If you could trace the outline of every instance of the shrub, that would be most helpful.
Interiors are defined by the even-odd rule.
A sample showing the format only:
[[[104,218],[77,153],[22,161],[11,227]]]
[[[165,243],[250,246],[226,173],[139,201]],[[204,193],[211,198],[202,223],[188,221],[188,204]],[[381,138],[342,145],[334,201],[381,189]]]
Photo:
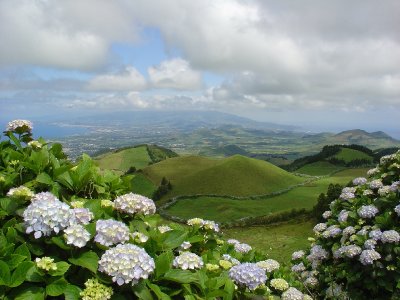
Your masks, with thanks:
[[[152,200],[142,196],[128,193],[129,181],[109,172],[101,173],[86,154],[75,166],[67,160],[59,144],[49,145],[43,140],[33,142],[30,138],[31,126],[12,128],[6,134],[10,139],[0,143],[0,299],[44,299],[50,297],[73,299],[159,299],[243,299],[261,295],[265,297],[284,294],[286,288],[301,289],[300,284],[286,268],[278,266],[244,243],[239,247],[225,242],[216,222],[199,219],[188,220],[188,226],[172,223],[166,225],[159,215],[155,214],[155,206]],[[254,271],[258,272],[255,280],[247,279]],[[265,264],[274,268],[263,268]]]
[[[310,248],[304,256],[294,255],[295,263],[293,269],[306,287],[312,291],[316,297],[334,299],[399,299],[400,261],[397,257],[400,253],[400,222],[400,151],[395,154],[382,157],[378,166],[368,172],[370,179],[360,178],[354,179],[352,186],[344,188],[338,198],[330,203],[330,209],[323,214],[325,219],[324,223],[317,224],[314,228],[316,236]]]

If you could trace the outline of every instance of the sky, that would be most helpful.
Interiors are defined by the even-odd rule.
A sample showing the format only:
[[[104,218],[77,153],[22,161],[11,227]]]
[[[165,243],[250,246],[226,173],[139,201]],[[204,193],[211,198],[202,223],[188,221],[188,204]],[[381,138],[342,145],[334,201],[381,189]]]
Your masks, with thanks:
[[[304,129],[318,131],[336,131],[358,128],[370,131],[382,130],[400,138],[400,1],[396,0],[295,0],[248,0],[112,0],[0,0],[0,119],[25,118],[47,120],[114,111],[145,110],[214,110],[231,113],[261,121],[300,126]]]

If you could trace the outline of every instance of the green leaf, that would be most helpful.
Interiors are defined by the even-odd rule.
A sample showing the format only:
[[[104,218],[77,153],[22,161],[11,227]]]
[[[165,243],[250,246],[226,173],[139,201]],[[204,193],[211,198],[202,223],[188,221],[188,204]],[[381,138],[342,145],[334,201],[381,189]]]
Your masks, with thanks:
[[[27,273],[34,264],[34,263],[30,261],[26,261],[21,263],[20,263],[13,273],[11,277],[10,284],[9,286],[12,287],[16,287],[20,285],[25,281],[27,274]]]
[[[66,300],[78,300],[80,299],[80,295],[81,289],[77,286],[69,284],[68,284],[64,291],[65,299]]]
[[[11,254],[7,260],[7,264],[9,265],[10,269],[11,270],[15,269],[19,264],[25,260],[26,260],[26,256],[24,256],[17,254]]]
[[[232,280],[227,279],[225,284],[224,291],[228,293],[224,296],[223,295],[223,300],[232,300],[235,290],[235,286]]]
[[[6,237],[8,241],[8,242],[12,243],[15,242],[16,236],[17,238],[17,231],[12,227],[8,227]]]
[[[0,261],[0,286],[3,285],[9,286],[11,277],[10,272],[10,270],[8,264],[3,261]]]
[[[163,293],[158,285],[154,284],[148,283],[148,287],[152,290],[157,297],[158,299],[163,300],[171,300],[171,299],[167,294]]]
[[[49,270],[48,273],[49,274],[52,276],[61,276],[65,274],[68,270],[70,266],[71,265],[66,262],[62,261],[56,263],[57,269],[55,270]]]
[[[63,238],[56,236],[57,237],[53,237],[52,236],[51,241],[60,248],[64,250],[69,250],[73,249],[72,247],[66,244]]]
[[[132,289],[134,293],[139,299],[144,300],[152,300],[154,299],[151,293],[144,283],[143,281],[132,287]]]
[[[172,252],[171,251],[167,251],[158,256],[155,260],[155,264],[156,268],[155,267],[156,274],[155,274],[157,278],[163,275],[169,270],[171,269],[172,262],[173,258],[174,257]]]
[[[27,286],[29,287],[25,287],[18,292],[18,294],[16,294],[14,299],[17,300],[43,300],[45,299],[44,290],[43,288],[35,286]]]
[[[54,181],[52,179],[47,173],[43,172],[44,173],[40,173],[36,178],[36,181],[39,183],[45,184],[47,185],[51,185],[49,186],[53,185]]]
[[[68,283],[64,278],[60,278],[60,279],[54,281],[50,284],[46,286],[46,291],[47,295],[52,296],[58,296],[64,293],[65,290],[68,284]]]
[[[165,279],[168,280],[175,282],[184,284],[187,283],[199,283],[198,280],[198,276],[194,273],[188,270],[174,269],[170,269],[164,276]]]
[[[26,280],[30,282],[44,282],[45,280],[44,274],[40,271],[38,269],[36,266],[37,265],[33,265],[27,272],[26,276]]]
[[[29,250],[26,244],[27,243],[23,243],[23,244],[16,248],[14,253],[17,254],[21,255],[26,257],[27,260],[31,260],[31,255]]]
[[[6,212],[10,214],[14,214],[18,206],[18,204],[16,201],[9,198],[1,198],[0,201],[0,205],[2,209],[6,211]]]
[[[189,232],[183,231],[174,230],[166,233],[167,237],[164,242],[164,245],[169,248],[175,248],[179,246],[186,240],[188,233]]]
[[[70,262],[75,265],[81,266],[88,269],[94,273],[96,273],[96,272],[98,268],[98,262],[99,258],[97,254],[96,253],[92,251],[88,251],[83,253],[77,257],[75,258],[70,258],[69,261]]]

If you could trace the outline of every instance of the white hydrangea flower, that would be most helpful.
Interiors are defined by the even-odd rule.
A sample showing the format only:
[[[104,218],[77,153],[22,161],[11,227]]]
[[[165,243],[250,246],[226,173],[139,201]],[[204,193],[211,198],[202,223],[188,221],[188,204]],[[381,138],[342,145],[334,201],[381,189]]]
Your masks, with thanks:
[[[240,261],[235,258],[234,258],[228,254],[223,254],[222,256],[223,260],[229,261],[230,262],[234,265],[236,265],[240,264]]]
[[[91,220],[92,220],[94,216],[92,212],[89,209],[85,208],[74,208],[73,211],[77,220],[78,223],[85,225],[89,224]]]
[[[28,146],[30,146],[32,148],[37,149],[41,149],[43,145],[38,141],[37,140],[33,140],[33,141],[28,142]]]
[[[189,219],[187,222],[187,225],[192,226],[203,226],[204,222],[204,220],[200,218],[191,218],[193,219]]]
[[[364,244],[364,248],[368,250],[372,250],[375,249],[377,242],[377,241],[373,239],[369,239],[365,241]]]
[[[158,226],[157,228],[160,232],[161,233],[165,233],[172,230],[172,228],[166,225],[160,225],[162,226]]]
[[[220,228],[219,230],[219,225],[213,221],[208,220],[204,220],[203,225],[204,229],[209,230],[211,230],[215,232],[219,232]]]
[[[291,269],[292,271],[296,273],[300,273],[306,270],[306,269],[303,262],[301,262],[301,263],[293,265]]]
[[[382,242],[385,243],[398,243],[400,240],[400,236],[398,232],[394,230],[390,230],[382,232],[381,239]]]
[[[379,229],[374,229],[376,230],[372,230],[369,234],[369,237],[374,240],[377,241],[379,241],[380,240],[382,235],[382,231]]]
[[[173,267],[178,268],[185,270],[190,269],[199,269],[203,267],[204,263],[201,257],[194,253],[190,252],[183,252],[173,260]]]
[[[14,132],[20,130],[25,130],[29,132],[31,132],[33,128],[32,122],[31,122],[27,120],[18,119],[12,121],[7,124],[7,127],[6,131],[9,131]]]
[[[273,259],[268,259],[266,260],[260,261],[256,263],[257,265],[258,266],[263,269],[268,273],[270,273],[280,268],[280,266],[279,262]]]
[[[85,246],[90,239],[90,234],[83,226],[78,224],[75,224],[70,226],[64,230],[67,245],[73,245],[79,248],[81,248]]]
[[[47,201],[55,201],[59,199],[56,196],[49,192],[40,192],[33,196],[33,199],[32,197],[31,202],[38,201],[36,200]]]
[[[400,181],[396,181],[394,182],[393,182],[389,188],[391,192],[396,192],[400,190]]]
[[[24,223],[26,227],[26,233],[34,232],[34,237],[37,239],[43,236],[49,236],[53,231],[57,234],[62,230],[76,223],[76,220],[72,209],[66,204],[53,197],[48,200],[47,197],[42,197],[32,202],[25,210],[23,214]]]
[[[238,240],[234,239],[229,239],[228,238],[227,243],[231,245],[239,244],[240,242]]]
[[[325,231],[327,227],[327,224],[325,223],[318,223],[318,224],[314,226],[313,230],[315,233],[319,233]]]
[[[344,236],[349,236],[355,233],[355,228],[351,226],[346,227],[344,230],[343,228],[343,232],[342,232]]]
[[[363,205],[365,206],[361,206],[357,211],[358,215],[362,218],[365,219],[369,219],[375,217],[375,215],[380,211],[373,205]]]
[[[119,285],[126,284],[132,282],[132,286],[138,283],[140,279],[147,279],[153,272],[155,268],[155,264],[153,258],[148,255],[144,249],[132,244],[120,244],[115,247],[106,250],[99,261],[99,271],[107,274],[112,277],[113,282],[115,282]]]
[[[351,182],[355,185],[360,186],[358,185],[363,185],[367,183],[367,179],[363,177],[360,177],[356,178]]]
[[[370,196],[374,195],[374,192],[372,190],[368,189],[367,189],[365,191],[364,189],[363,195],[366,196]]]
[[[243,263],[232,267],[229,272],[229,277],[238,285],[246,287],[250,290],[254,290],[266,282],[267,278],[264,270],[253,263]]]
[[[344,210],[340,211],[340,212],[338,216],[338,221],[341,223],[347,222],[347,219],[349,215],[349,211],[345,210]]]
[[[191,248],[192,244],[190,243],[191,242],[185,241],[178,247],[183,250],[189,250],[187,249]]]
[[[378,179],[371,181],[369,185],[369,187],[373,190],[379,189],[379,188],[383,187],[383,185],[382,180]]]
[[[309,287],[313,288],[317,286],[319,282],[317,278],[312,276],[311,276],[307,278],[304,282],[305,285]]]
[[[275,288],[274,289],[282,292],[288,289],[289,287],[289,285],[286,280],[279,278],[275,279],[272,279],[270,282],[271,287]]]
[[[350,299],[346,296],[348,295],[343,291],[342,286],[337,284],[337,283],[334,282],[327,288],[326,293],[326,298],[329,299],[341,300],[345,300]]]
[[[356,188],[352,187],[344,187],[341,194],[339,197],[341,199],[347,201],[349,201],[355,198],[355,194]]]
[[[326,219],[327,219],[331,217],[332,213],[331,211],[325,211],[322,215],[323,218]]]
[[[20,198],[25,200],[29,200],[33,197],[35,196],[34,192],[25,186],[24,187],[23,185],[16,188],[12,188],[8,191],[7,196],[13,198]]]
[[[282,300],[303,300],[303,293],[298,290],[295,288],[293,287],[291,287],[283,293],[281,297]]]
[[[97,280],[99,279],[88,279],[85,283],[85,289],[80,292],[80,296],[82,297],[82,300],[107,300],[111,298],[113,294],[113,291],[111,287],[108,287],[102,284]]]
[[[144,234],[140,232],[133,232],[131,235],[133,239],[136,243],[146,243],[149,238],[149,237]]]
[[[365,265],[369,265],[373,264],[374,261],[380,259],[381,257],[381,255],[376,251],[372,249],[370,250],[363,250],[361,254],[359,259],[362,264]]]
[[[156,207],[153,200],[141,195],[132,193],[130,193],[117,197],[114,201],[114,205],[115,209],[126,213],[131,215],[139,213],[146,215],[154,214],[156,211]]]
[[[311,261],[319,260],[323,260],[328,258],[329,254],[321,245],[315,245],[310,249],[310,253],[307,257],[308,260]]]
[[[322,234],[322,235],[324,238],[335,237],[341,234],[342,230],[336,225],[332,225],[326,229]]]
[[[252,247],[249,245],[245,243],[236,243],[238,244],[234,244],[234,250],[240,253],[247,253],[252,250]]]
[[[370,177],[371,177],[379,173],[380,171],[378,167],[371,169],[367,171],[367,175]]]
[[[57,264],[55,263],[53,258],[47,257],[40,257],[42,258],[37,257],[35,260],[36,265],[39,269],[47,271],[53,270],[53,271],[57,270]]]
[[[301,250],[299,251],[293,252],[292,255],[292,260],[296,260],[300,259],[304,257],[305,253],[303,250]]]
[[[338,252],[340,253],[340,256],[344,255],[350,258],[352,258],[355,256],[359,255],[362,251],[362,250],[359,246],[355,245],[346,245],[348,246],[344,246],[340,248],[339,248]]]
[[[123,243],[129,240],[129,228],[122,222],[110,219],[106,220],[98,220],[96,223],[96,231],[95,242],[105,246],[110,246],[116,244]]]
[[[385,196],[391,192],[392,190],[391,186],[384,186],[378,189],[378,194],[381,196]]]
[[[394,210],[399,217],[400,215],[400,204],[398,205],[394,208]]]

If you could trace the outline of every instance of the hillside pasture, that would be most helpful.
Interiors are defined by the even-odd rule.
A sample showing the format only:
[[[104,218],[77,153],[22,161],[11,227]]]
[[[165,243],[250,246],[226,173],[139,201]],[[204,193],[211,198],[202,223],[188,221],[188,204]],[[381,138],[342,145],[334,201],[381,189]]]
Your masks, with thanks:
[[[330,183],[346,185],[350,181],[356,177],[365,176],[367,169],[349,169],[339,172],[329,177],[322,178],[313,182],[295,188],[285,193],[273,197],[253,199],[232,199],[225,197],[218,197],[202,196],[193,198],[191,197],[180,199],[166,210],[168,214],[186,219],[197,217],[208,219],[223,223],[237,220],[241,218],[267,215],[295,209],[305,209],[310,210],[315,204],[319,195],[327,190]]]
[[[366,160],[371,163],[373,162],[373,158],[369,155],[361,151],[353,149],[347,148],[341,148],[339,152],[335,155],[331,157],[339,160],[343,160],[346,163],[350,163],[351,161],[358,160]]]
[[[340,170],[344,168],[337,166],[325,161],[318,161],[320,162],[311,163],[304,166],[299,169],[296,170],[296,173],[305,174],[313,176],[322,176],[327,175]]]

